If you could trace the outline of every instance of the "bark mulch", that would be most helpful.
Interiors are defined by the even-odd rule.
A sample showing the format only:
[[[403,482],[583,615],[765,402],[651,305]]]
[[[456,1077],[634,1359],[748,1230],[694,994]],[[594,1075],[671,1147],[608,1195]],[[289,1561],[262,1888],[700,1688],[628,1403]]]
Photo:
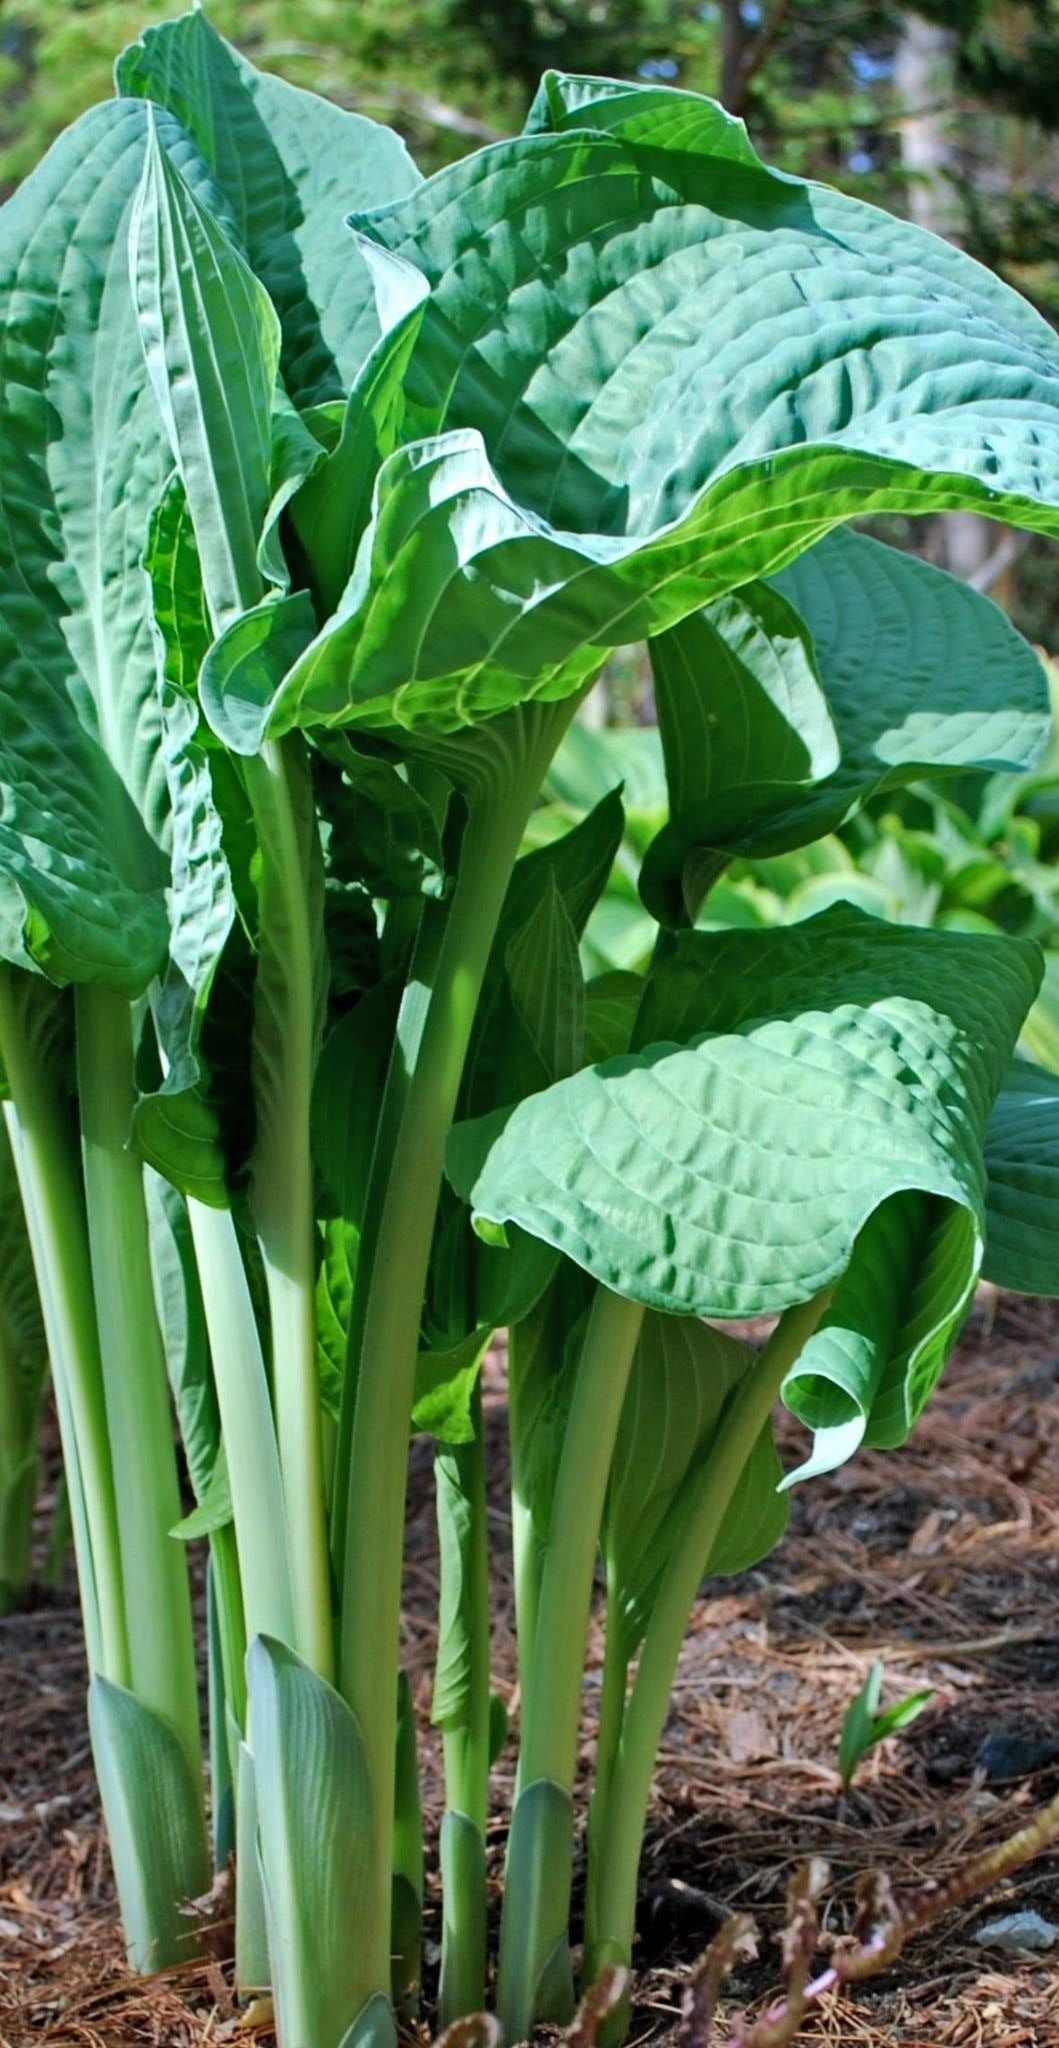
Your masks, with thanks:
[[[840,1473],[796,1492],[788,1538],[762,1567],[703,1592],[685,1645],[664,1741],[643,1866],[633,2043],[665,2040],[677,2024],[683,1976],[729,1910],[752,1911],[761,1929],[760,1959],[731,1981],[731,2006],[763,2000],[776,1988],[784,1887],[807,1856],[827,1858],[833,1885],[821,1919],[828,1935],[847,1928],[857,1874],[882,1865],[900,1888],[946,1874],[1014,1829],[1059,1788],[1059,1304],[981,1299],[940,1390],[904,1452],[862,1455]],[[0,1622],[0,2045],[11,2048],[179,2048],[273,2040],[266,2010],[237,2008],[221,1925],[215,1960],[147,1982],[127,1976],[116,1930],[112,1886],[91,1772],[77,1613],[71,1586]],[[1059,1850],[918,1937],[888,1974],[821,2006],[798,2039],[845,2048],[1059,2048],[1059,1952],[1014,1955],[982,1947],[974,1936],[986,1923],[1023,1908],[1059,1922]],[[439,1750],[428,1724],[437,1576],[428,1444],[412,1450],[405,1653],[423,1723],[425,1800],[431,1821],[440,1811]],[[871,1755],[845,1798],[833,1764],[843,1711],[877,1656],[886,1662],[887,1696],[932,1686],[937,1696],[913,1728]],[[504,1483],[502,1360],[492,1362],[487,1409],[492,1440],[496,1681],[517,1714]],[[496,1766],[492,1864],[498,1888],[514,1761],[507,1752]],[[594,1631],[582,1760],[587,1771],[601,1646]],[[437,1885],[430,1877],[428,1985],[436,1959]],[[798,1432],[783,1425],[792,1456]]]

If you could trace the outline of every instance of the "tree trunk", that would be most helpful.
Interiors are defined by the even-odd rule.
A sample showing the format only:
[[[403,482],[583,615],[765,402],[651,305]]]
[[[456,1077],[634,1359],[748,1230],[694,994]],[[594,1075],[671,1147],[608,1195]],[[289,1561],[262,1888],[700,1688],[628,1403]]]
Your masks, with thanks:
[[[954,81],[956,42],[953,32],[911,13],[906,16],[895,58],[894,81],[897,102],[902,114],[900,133],[902,162],[909,179],[906,201],[908,216],[917,224],[960,245],[963,238],[963,213],[953,175],[959,166],[955,115],[948,109],[955,95]],[[993,522],[972,513],[941,514],[934,523],[931,552],[942,565],[965,580],[977,581],[996,552],[998,534]]]
[[[720,0],[720,99],[728,111],[739,115],[742,111],[743,87],[743,62],[747,37],[739,0]]]

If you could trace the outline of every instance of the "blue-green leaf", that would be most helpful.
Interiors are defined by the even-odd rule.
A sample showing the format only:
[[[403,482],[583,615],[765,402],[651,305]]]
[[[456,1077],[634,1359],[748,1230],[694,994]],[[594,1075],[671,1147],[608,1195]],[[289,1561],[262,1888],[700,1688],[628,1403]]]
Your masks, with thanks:
[[[182,1743],[170,1724],[124,1688],[95,1675],[89,1687],[88,1710],[93,1756],[107,1828],[130,1968],[144,1975],[193,1958],[197,1945],[194,1928],[185,1910],[188,1902],[203,1895],[209,1883],[209,1863],[200,1790]]]
[[[96,108],[66,132],[0,213],[0,467],[19,487],[6,491],[0,523],[0,657],[5,679],[0,708],[0,775],[5,823],[0,831],[0,952],[61,979],[100,980],[131,995],[143,990],[164,963],[168,938],[169,814],[148,582],[140,569],[151,519],[171,469],[171,456],[147,379],[131,301],[127,256],[128,225],[145,159],[150,112],[139,103],[115,102]],[[157,116],[158,141],[207,204],[211,192],[187,138],[167,115]]]
[[[340,2044],[368,1995],[362,1957],[375,1946],[369,1938],[376,1901],[372,1897],[363,1845],[371,1839],[373,1821],[371,1792],[360,1732],[352,1712],[340,1695],[283,1644],[258,1636],[248,1651],[249,1745],[252,1753],[272,1984],[279,2030],[290,2043]]]
[[[343,217],[352,205],[375,205],[413,188],[419,176],[402,140],[392,131],[255,67],[212,28],[205,14],[198,10],[151,28],[123,53],[116,68],[118,90],[168,107],[191,137],[219,183],[249,261],[277,307],[283,331],[283,368],[286,385],[300,406],[344,395],[378,334],[370,272],[352,245]]]
[[[1024,942],[900,930],[841,908],[787,931],[680,935],[663,954],[640,1005],[634,1052],[581,1072],[500,1115],[456,1128],[449,1146],[449,1174],[491,1226],[515,1224],[560,1249],[609,1287],[666,1312],[734,1317],[791,1306],[845,1275],[830,1314],[802,1356],[801,1372],[847,1399],[849,1358],[855,1359],[855,1399],[842,1416],[879,1443],[900,1441],[930,1390],[980,1268],[984,1230],[983,1125],[1038,978],[1034,949]],[[932,1198],[937,1226],[913,1236],[906,1255],[886,1244],[864,1309],[858,1240],[885,1203],[910,1194]],[[887,1316],[899,1310],[890,1341],[870,1303],[879,1287]],[[811,1426],[830,1427],[836,1418],[813,1410]]]

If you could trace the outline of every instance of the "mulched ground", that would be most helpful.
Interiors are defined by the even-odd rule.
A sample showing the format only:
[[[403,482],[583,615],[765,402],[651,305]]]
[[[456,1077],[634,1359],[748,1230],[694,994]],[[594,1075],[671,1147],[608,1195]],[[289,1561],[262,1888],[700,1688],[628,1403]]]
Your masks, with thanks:
[[[902,1453],[869,1456],[797,1493],[791,1533],[773,1559],[740,1579],[715,1584],[697,1606],[673,1696],[644,1861],[634,2043],[666,2038],[678,2014],[682,1976],[729,1909],[751,1910],[762,1927],[761,1959],[731,1983],[733,2002],[757,2001],[774,1987],[784,1885],[803,1858],[824,1855],[834,1876],[825,1929],[845,1928],[856,1874],[882,1864],[900,1886],[948,1872],[1019,1825],[1059,1784],[1059,1610],[1059,1304],[984,1300],[913,1443]],[[224,1959],[146,1984],[125,1974],[91,1773],[77,1614],[68,1591],[0,1623],[0,2036],[4,2048],[185,2048],[273,2039],[263,2014],[239,2017]],[[1059,1921],[1059,1852],[917,1939],[895,1970],[818,2011],[799,2039],[844,2048],[1059,2048],[1059,1954],[1012,1956],[976,1944],[975,1930],[1020,1907]],[[440,1799],[437,1746],[427,1728],[436,1576],[428,1446],[414,1446],[408,1552],[406,1656],[423,1716],[426,1804],[436,1817]],[[937,1699],[910,1731],[873,1754],[844,1800],[833,1765],[842,1712],[876,1656],[885,1659],[889,1696],[932,1685]],[[516,1707],[503,1480],[503,1393],[499,1365],[492,1375],[488,1419],[493,1438],[497,1681]],[[498,1878],[513,1766],[505,1754],[495,1772],[494,1868]],[[988,1781],[981,1765],[985,1756],[1013,1773],[1006,1783]],[[591,1755],[592,1680],[589,1676],[584,1761]]]

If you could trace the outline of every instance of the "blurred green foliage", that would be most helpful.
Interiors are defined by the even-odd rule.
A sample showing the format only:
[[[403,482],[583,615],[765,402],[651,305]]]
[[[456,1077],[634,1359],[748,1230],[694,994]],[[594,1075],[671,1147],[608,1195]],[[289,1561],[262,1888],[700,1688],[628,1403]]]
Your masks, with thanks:
[[[539,75],[546,67],[644,77],[725,95],[749,120],[767,155],[789,167],[891,191],[901,181],[893,75],[895,51],[911,11],[950,28],[955,36],[955,84],[996,114],[1052,129],[1059,123],[1059,11],[1056,0],[921,0],[915,10],[874,0],[816,0],[812,8],[782,0],[297,0],[211,0],[210,17],[260,65],[399,127],[429,170],[483,139],[518,126]],[[184,11],[184,0],[8,0],[0,20],[0,184],[11,186],[71,117],[109,92],[112,55],[150,23]],[[1020,234],[1039,232],[1023,195]]]

